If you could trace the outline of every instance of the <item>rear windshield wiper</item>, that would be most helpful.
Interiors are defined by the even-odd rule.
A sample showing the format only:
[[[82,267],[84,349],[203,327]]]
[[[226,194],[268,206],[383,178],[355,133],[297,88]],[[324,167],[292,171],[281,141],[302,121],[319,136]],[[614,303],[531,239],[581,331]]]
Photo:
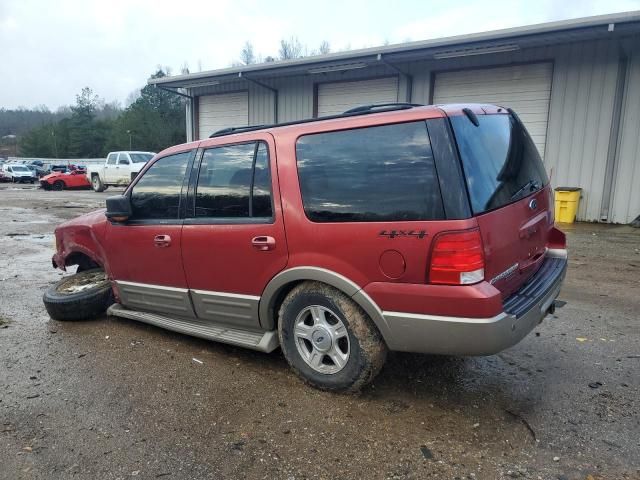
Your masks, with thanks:
[[[529,193],[537,190],[540,189],[540,184],[538,181],[534,180],[530,180],[526,183],[511,196],[511,200],[512,200],[518,197],[525,192],[528,191]]]

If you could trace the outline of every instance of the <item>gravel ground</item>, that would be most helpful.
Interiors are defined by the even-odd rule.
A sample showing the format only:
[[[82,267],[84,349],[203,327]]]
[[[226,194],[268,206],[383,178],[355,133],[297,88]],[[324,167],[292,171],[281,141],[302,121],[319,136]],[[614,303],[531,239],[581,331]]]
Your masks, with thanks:
[[[567,280],[559,298],[568,302],[521,343],[499,355],[480,358],[454,358],[392,353],[379,378],[359,396],[326,394],[305,386],[292,375],[279,351],[268,355],[196,339],[130,321],[107,317],[94,321],[63,323],[49,320],[41,301],[43,291],[62,276],[51,267],[54,228],[61,221],[102,206],[112,189],[100,195],[93,192],[52,192],[1,185],[0,196],[0,479],[123,479],[133,477],[145,479],[352,479],[636,479],[640,478],[640,230],[628,227],[582,224],[567,227],[571,257]]]

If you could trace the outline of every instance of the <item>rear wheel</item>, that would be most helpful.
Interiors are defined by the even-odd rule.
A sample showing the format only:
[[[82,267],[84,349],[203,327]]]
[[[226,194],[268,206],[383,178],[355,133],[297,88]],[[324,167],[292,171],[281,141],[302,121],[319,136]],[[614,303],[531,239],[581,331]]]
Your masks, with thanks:
[[[53,190],[60,191],[64,189],[65,185],[63,181],[62,180],[58,180],[53,183],[52,188]]]
[[[83,271],[64,278],[44,293],[43,300],[45,307],[51,318],[62,321],[85,320],[97,317],[103,313],[114,301],[111,284],[103,270],[98,268]]]
[[[94,175],[92,178],[92,189],[96,192],[101,192],[105,190],[106,189],[103,183],[100,179],[98,175]]]
[[[281,347],[285,357],[296,374],[312,386],[323,390],[353,392],[357,391],[370,382],[380,371],[386,358],[387,348],[379,332],[367,314],[352,300],[342,292],[322,283],[314,282],[304,282],[293,289],[284,300],[279,311],[279,325],[278,330]]]

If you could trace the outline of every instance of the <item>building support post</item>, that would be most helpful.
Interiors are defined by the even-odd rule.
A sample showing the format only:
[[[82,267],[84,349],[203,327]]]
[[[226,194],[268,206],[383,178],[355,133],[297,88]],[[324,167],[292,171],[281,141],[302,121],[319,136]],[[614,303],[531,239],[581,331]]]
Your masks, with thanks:
[[[274,88],[260,81],[242,74],[242,72],[238,72],[238,77],[256,85],[271,91],[273,93],[274,103],[273,108],[274,114],[273,123],[276,124],[278,123],[278,89]]]
[[[399,98],[398,101],[403,101],[407,103],[412,103],[412,89],[413,77],[395,65],[385,59],[382,54],[377,54],[377,60],[389,68],[393,70],[399,74],[405,81],[406,89],[405,96],[404,100]]]

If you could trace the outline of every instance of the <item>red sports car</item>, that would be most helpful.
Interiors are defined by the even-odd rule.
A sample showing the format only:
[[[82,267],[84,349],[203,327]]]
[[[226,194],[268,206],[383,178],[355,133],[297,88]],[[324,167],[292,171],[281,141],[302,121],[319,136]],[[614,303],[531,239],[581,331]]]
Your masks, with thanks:
[[[82,189],[88,189],[92,187],[86,176],[86,170],[75,169],[65,173],[61,172],[54,172],[41,178],[40,181],[41,187],[46,190]]]

